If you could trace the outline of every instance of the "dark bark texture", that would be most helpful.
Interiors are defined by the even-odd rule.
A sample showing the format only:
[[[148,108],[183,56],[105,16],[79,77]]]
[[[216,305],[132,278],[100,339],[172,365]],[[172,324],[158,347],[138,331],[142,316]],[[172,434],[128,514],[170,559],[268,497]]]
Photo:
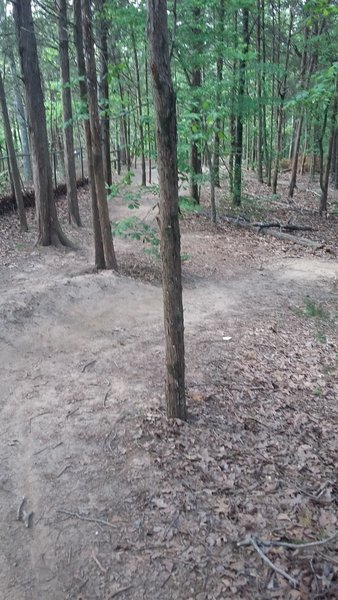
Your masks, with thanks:
[[[157,159],[160,189],[160,218],[162,271],[166,357],[166,391],[167,416],[186,420],[184,348],[184,334],[182,292],[180,246],[180,234],[178,214],[177,132],[176,115],[176,100],[171,77],[168,41],[167,12],[167,4],[165,0],[148,0],[148,34],[150,50],[150,68],[152,76],[153,93],[156,123]]]

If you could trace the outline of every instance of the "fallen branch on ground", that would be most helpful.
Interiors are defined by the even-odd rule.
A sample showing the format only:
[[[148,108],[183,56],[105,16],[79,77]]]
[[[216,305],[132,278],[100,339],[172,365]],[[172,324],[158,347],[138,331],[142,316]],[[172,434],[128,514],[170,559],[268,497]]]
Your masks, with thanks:
[[[298,588],[298,581],[293,577],[284,571],[269,559],[263,551],[259,546],[261,542],[257,539],[251,536],[244,542],[241,542],[237,545],[242,546],[252,546],[256,551],[264,562],[274,571],[286,579],[293,587]]]
[[[314,548],[325,545],[338,540],[338,529],[334,534],[322,540],[316,540],[312,542],[303,542],[297,543],[274,540],[270,541],[261,540],[253,536],[249,536],[236,544],[240,547],[243,546],[253,546],[253,547],[265,563],[269,565],[274,571],[282,576],[295,587],[298,587],[298,581],[272,562],[263,551],[261,547],[281,547],[293,550],[299,550],[309,548]]]
[[[312,248],[316,251],[325,247],[325,243],[318,242],[302,237],[298,237],[284,232],[283,230],[296,231],[312,231],[311,227],[294,224],[289,223],[285,224],[277,222],[272,223],[252,222],[241,216],[236,216],[227,215],[219,217],[223,221],[230,222],[242,227],[250,229],[257,228],[257,232],[260,233],[270,235],[279,239]],[[274,228],[280,229],[277,232]]]

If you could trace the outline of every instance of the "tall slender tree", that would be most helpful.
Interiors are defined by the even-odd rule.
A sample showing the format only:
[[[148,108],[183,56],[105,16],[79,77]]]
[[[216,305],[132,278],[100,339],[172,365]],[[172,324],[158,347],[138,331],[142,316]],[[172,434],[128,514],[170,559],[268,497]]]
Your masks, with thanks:
[[[71,93],[70,78],[69,52],[68,48],[69,44],[68,39],[67,14],[67,0],[57,0],[59,41],[59,51],[60,67],[62,87],[63,127],[64,150],[65,164],[69,221],[81,227],[81,222],[77,194],[77,187],[74,151],[73,128],[73,117]]]
[[[105,184],[99,116],[98,108],[96,66],[94,47],[93,41],[91,7],[90,0],[81,0],[82,14],[82,27],[86,68],[88,97],[89,119],[90,124],[92,153],[97,203],[101,229],[104,254],[105,264],[105,268],[110,269],[117,270],[117,264],[112,237],[107,200],[107,194]]]
[[[3,123],[7,148],[9,159],[11,174],[19,217],[21,229],[23,231],[27,231],[28,229],[21,186],[20,175],[15,152],[12,133],[10,123],[7,106],[5,91],[2,76],[0,71],[0,103],[3,119]]]
[[[25,88],[27,112],[29,121],[30,144],[32,156],[33,177],[38,227],[38,243],[44,246],[52,244],[70,246],[72,245],[62,230],[58,220],[54,198],[51,167],[50,163],[45,109],[34,27],[30,0],[13,0],[13,11],[17,34],[22,75]]]
[[[186,419],[184,347],[184,335],[180,246],[180,234],[178,212],[177,132],[176,113],[176,100],[171,75],[168,40],[167,7],[167,0],[148,0],[148,35],[150,50],[150,68],[152,75],[153,94],[156,120],[157,159],[160,188],[160,215],[162,274],[164,305],[164,318],[166,357],[166,394],[167,416]]]

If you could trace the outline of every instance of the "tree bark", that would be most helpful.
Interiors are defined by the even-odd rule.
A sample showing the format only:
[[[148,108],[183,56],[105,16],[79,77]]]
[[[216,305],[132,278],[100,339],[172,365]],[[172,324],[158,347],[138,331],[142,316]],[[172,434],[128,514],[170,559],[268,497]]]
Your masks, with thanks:
[[[334,94],[332,106],[331,121],[330,135],[327,155],[325,169],[323,175],[321,174],[320,182],[321,188],[322,193],[321,194],[319,211],[320,215],[327,214],[327,205],[329,182],[330,170],[332,162],[332,156],[335,136],[336,128],[336,124],[338,105],[338,84],[336,84],[336,89]]]
[[[135,66],[136,78],[137,96],[139,119],[140,145],[141,147],[141,162],[142,180],[141,185],[145,187],[146,185],[146,175],[145,152],[145,144],[144,137],[143,118],[142,99],[140,77],[140,73],[138,56],[135,35],[133,28],[131,34]]]
[[[96,67],[93,41],[91,9],[90,0],[81,0],[82,14],[82,28],[85,56],[87,81],[88,99],[89,116],[91,135],[92,153],[97,201],[101,229],[105,263],[105,268],[110,269],[117,270],[117,264],[112,237],[105,184],[101,142],[100,126],[98,109]]]
[[[31,182],[32,180],[32,171],[29,142],[27,122],[25,110],[20,87],[20,81],[18,75],[12,47],[8,47],[8,55],[14,90],[15,100],[20,136],[21,146],[23,157],[23,171],[25,180]]]
[[[4,86],[2,76],[0,71],[0,102],[3,119],[3,125],[5,136],[10,166],[11,176],[13,184],[15,196],[19,216],[21,231],[28,231],[27,221],[25,211],[21,186],[20,175],[15,153],[13,139],[8,112]]]
[[[243,21],[242,25],[243,31],[243,39],[244,47],[243,56],[240,61],[239,68],[238,104],[237,111],[235,148],[233,186],[233,195],[232,199],[235,206],[239,206],[241,203],[242,185],[242,167],[243,145],[243,132],[244,110],[245,89],[246,75],[246,67],[247,55],[249,47],[249,10],[243,7],[242,12]]]
[[[287,81],[290,52],[293,21],[293,12],[291,9],[290,16],[288,38],[286,51],[284,75],[283,74],[282,80],[279,85],[279,91],[280,101],[278,109],[277,126],[277,134],[276,151],[275,162],[272,185],[273,193],[276,194],[277,190],[278,177],[279,163],[282,149],[283,129],[284,105],[287,89]]]
[[[217,38],[218,46],[216,65],[217,78],[216,99],[216,110],[221,111],[221,87],[223,79],[223,65],[224,61],[223,58],[224,30],[225,8],[225,0],[220,0],[217,17],[218,19],[217,27],[218,39]],[[223,129],[223,119],[217,115],[215,123],[214,143],[213,160],[214,186],[220,187],[220,135]]]
[[[153,94],[155,111],[159,177],[162,274],[164,302],[164,316],[166,355],[166,391],[167,417],[186,419],[184,347],[184,333],[181,270],[180,245],[180,234],[178,214],[177,132],[176,115],[176,101],[171,77],[168,41],[167,8],[167,0],[148,0],[148,36],[150,48],[150,65],[152,76]]]
[[[110,149],[110,127],[109,104],[109,93],[108,70],[109,57],[108,52],[108,23],[103,15],[105,8],[106,0],[99,0],[99,10],[101,11],[100,20],[100,25],[99,29],[100,33],[100,97],[100,107],[102,112],[101,119],[101,124],[102,146],[105,180],[108,186],[112,186],[112,173]]]
[[[73,119],[70,81],[69,48],[67,22],[67,0],[57,0],[58,20],[59,46],[60,69],[62,86],[63,128],[64,152],[67,195],[69,221],[81,227],[81,222],[77,194],[77,188],[73,133]]]
[[[91,189],[92,213],[94,240],[94,254],[95,266],[99,269],[105,269],[105,263],[101,228],[98,209],[93,160],[92,151],[91,133],[89,120],[87,117],[84,121],[84,128],[86,144],[87,159],[90,185]],[[79,80],[80,97],[86,113],[88,112],[88,103],[86,77],[84,52],[83,47],[82,22],[81,0],[74,0],[73,4],[75,27],[75,42]]]
[[[190,150],[190,167],[191,171],[190,192],[191,197],[197,205],[200,203],[200,183],[199,179],[202,173],[202,164],[200,147],[196,141],[192,138]],[[201,8],[198,6],[192,8],[192,12],[194,24],[192,31],[193,40],[192,48],[194,61],[200,60],[200,56],[203,51],[203,48],[199,39],[200,33],[200,23],[202,12]],[[191,76],[190,82],[192,99],[193,105],[192,110],[199,115],[200,111],[200,103],[199,92],[202,82],[202,71],[200,66],[194,66]],[[200,123],[197,117],[193,122],[192,130],[196,129],[200,129]],[[195,133],[192,131],[192,137]]]
[[[30,144],[32,156],[33,178],[35,193],[36,210],[38,226],[38,243],[44,246],[53,244],[58,245],[73,246],[62,230],[57,217],[53,191],[52,176],[49,154],[45,109],[37,51],[36,41],[30,0],[14,0],[13,5],[13,12],[17,34],[22,74],[25,88],[27,112],[29,122]]]

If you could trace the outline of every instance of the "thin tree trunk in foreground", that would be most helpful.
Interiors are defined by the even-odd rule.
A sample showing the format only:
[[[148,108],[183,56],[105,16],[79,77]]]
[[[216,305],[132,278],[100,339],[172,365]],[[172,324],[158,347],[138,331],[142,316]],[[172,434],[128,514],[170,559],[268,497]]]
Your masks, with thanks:
[[[167,8],[167,0],[148,0],[148,34],[150,49],[150,65],[152,77],[154,105],[155,109],[157,150],[160,191],[160,215],[162,271],[166,357],[166,381],[165,392],[168,417],[186,419],[184,347],[184,332],[180,249],[180,234],[178,214],[177,132],[176,115],[176,100],[171,77],[168,43]]]

